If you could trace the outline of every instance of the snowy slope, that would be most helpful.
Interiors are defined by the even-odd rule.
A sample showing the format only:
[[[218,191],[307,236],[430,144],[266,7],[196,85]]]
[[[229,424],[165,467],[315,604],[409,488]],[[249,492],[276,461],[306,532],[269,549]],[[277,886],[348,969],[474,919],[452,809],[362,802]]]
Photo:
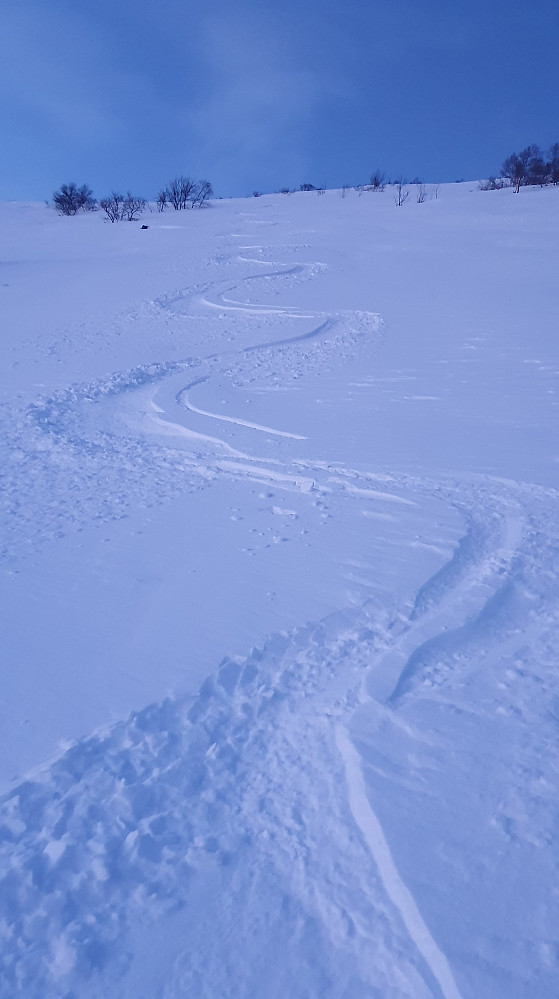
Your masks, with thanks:
[[[557,664],[559,649],[558,409],[556,189],[480,193],[475,184],[442,186],[437,199],[395,207],[390,193],[330,192],[215,203],[205,211],[149,215],[148,226],[104,224],[99,214],[62,220],[38,205],[1,205],[2,407],[2,723],[0,845],[0,996],[249,999],[405,999],[554,999],[559,989],[557,866]]]

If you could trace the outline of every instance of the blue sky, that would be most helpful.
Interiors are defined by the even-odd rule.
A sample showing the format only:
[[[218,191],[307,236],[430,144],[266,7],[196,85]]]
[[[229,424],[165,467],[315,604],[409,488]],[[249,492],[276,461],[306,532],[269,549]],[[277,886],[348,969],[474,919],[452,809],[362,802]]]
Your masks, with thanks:
[[[559,4],[550,0],[496,2],[492,0],[283,0],[270,5],[263,0],[93,0],[0,0],[2,32],[0,42],[1,199],[44,199],[64,181],[88,182],[98,196],[125,187],[151,198],[171,177],[181,173],[210,178],[218,195],[242,195],[310,182],[331,187],[365,182],[374,168],[434,182],[478,178],[498,171],[504,156],[534,141],[545,148],[559,138]]]

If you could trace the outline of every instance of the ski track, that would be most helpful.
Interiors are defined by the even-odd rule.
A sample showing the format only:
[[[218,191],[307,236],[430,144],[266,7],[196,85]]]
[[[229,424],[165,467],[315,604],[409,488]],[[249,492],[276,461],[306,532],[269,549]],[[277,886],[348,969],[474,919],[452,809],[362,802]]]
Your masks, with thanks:
[[[282,330],[287,319],[300,323],[317,316],[281,308],[278,315],[258,316],[253,328],[250,305],[239,306],[240,323],[227,326],[230,335],[252,329],[259,342],[221,350],[211,355],[142,365],[128,371],[118,371],[91,382],[69,386],[24,408],[12,401],[0,408],[2,474],[0,512],[7,524],[0,549],[0,561],[15,571],[18,559],[36,552],[43,544],[70,531],[78,530],[91,520],[107,521],[126,516],[131,505],[148,507],[185,491],[205,488],[215,475],[214,456],[224,453],[250,458],[217,438],[189,430],[179,418],[184,411],[177,392],[178,413],[155,413],[151,401],[146,401],[145,390],[151,386],[154,393],[166,378],[207,365],[211,375],[224,374],[238,386],[266,378],[273,382],[299,378],[305,370],[336,363],[337,357],[354,353],[362,336],[378,337],[381,323],[377,314],[354,312],[328,317],[301,334],[271,340],[266,334],[278,321]],[[211,289],[206,285],[171,293],[146,307],[151,320],[170,314],[182,318],[181,306],[193,307],[196,323],[204,329],[204,317],[198,315],[201,293]],[[137,399],[137,419],[120,424],[116,433],[111,419],[103,419],[104,404],[121,400],[128,406]],[[309,280],[317,273],[318,265],[299,265],[294,270],[296,279]],[[153,443],[153,431],[158,426],[163,437],[177,437],[176,448]],[[238,282],[217,282],[213,296],[218,299],[222,288],[238,288]],[[127,316],[129,327],[146,312],[145,305]],[[186,452],[184,442],[189,439],[201,446],[194,454]],[[267,433],[285,436],[286,432],[265,429]],[[105,482],[103,496],[99,495],[98,482]],[[259,278],[254,274],[247,279],[252,283]]]
[[[230,423],[276,436],[288,438],[296,440],[306,440],[304,436],[263,426],[238,418],[212,413],[194,406],[189,400],[186,388],[180,395],[180,404],[190,411],[202,416],[205,416],[218,421]]]
[[[380,910],[398,940],[400,970],[411,960],[402,938],[401,922],[418,953],[395,994],[414,998],[433,994],[421,968],[424,961],[445,999],[461,996],[446,958],[432,936],[411,893],[398,875],[386,838],[368,800],[359,757],[350,740],[351,715],[363,700],[362,687],[384,658],[391,641],[393,652],[404,635],[409,649],[422,637],[425,621],[434,632],[445,618],[444,605],[455,602],[477,585],[486,587],[485,612],[489,613],[503,570],[528,584],[530,547],[518,541],[514,553],[507,545],[518,536],[517,521],[511,526],[495,500],[493,529],[482,537],[473,528],[457,554],[421,590],[422,613],[412,609],[406,621],[380,622],[374,605],[348,611],[271,638],[263,649],[254,649],[246,660],[225,660],[193,700],[171,699],[149,707],[109,729],[68,748],[56,762],[31,776],[1,800],[0,821],[2,947],[0,994],[61,999],[87,981],[87,996],[107,995],[104,974],[114,983],[126,972],[126,938],[141,915],[163,919],[187,904],[192,879],[208,867],[251,866],[264,848],[266,865],[275,864],[308,915],[325,921],[337,953],[357,962],[363,990],[379,981],[379,968],[390,962],[390,954],[379,955],[375,921]],[[334,930],[345,918],[341,901],[353,867],[362,872],[368,864],[355,842],[344,865],[335,851],[336,870],[322,870],[304,850],[301,829],[311,829],[317,817],[305,815],[305,800],[312,802],[310,789],[301,789],[300,763],[315,788],[328,750],[335,771],[335,746],[343,764],[351,810],[376,869],[360,879],[363,911],[350,914],[360,927],[356,938]],[[464,641],[459,628],[452,632],[437,684],[444,686],[460,667]],[[206,967],[207,993],[185,955],[173,981],[210,997],[213,969]],[[433,683],[423,659],[408,676],[402,696],[427,696]],[[338,817],[323,854],[328,857],[332,839],[343,848],[346,820]],[[284,851],[311,872],[297,876],[281,859]],[[239,997],[246,993],[222,982],[223,996]],[[255,782],[259,782],[264,808],[254,809]],[[298,796],[300,815],[295,826],[289,812]],[[479,657],[480,644],[468,650],[467,664]],[[388,972],[382,996],[395,986]],[[385,699],[390,711],[397,709],[398,697]],[[340,801],[329,804],[329,813],[343,810]],[[539,495],[545,511],[551,497]],[[318,822],[325,803],[317,802]],[[300,886],[314,884],[312,894]]]
[[[410,503],[397,490],[441,498],[461,511],[467,531],[446,565],[418,590],[413,606],[382,622],[369,604],[274,637],[243,660],[225,660],[194,700],[168,699],[66,749],[61,756],[3,797],[0,809],[1,886],[0,891],[0,995],[34,997],[99,996],[126,971],[126,942],[138,918],[164,918],[187,904],[191,881],[208,867],[249,872],[257,855],[276,868],[308,916],[320,920],[339,959],[356,969],[354,995],[429,997],[433,977],[444,999],[461,999],[450,965],[425,923],[415,899],[398,874],[386,837],[369,801],[359,756],[351,741],[351,719],[356,707],[373,697],[394,714],[411,699],[435,696],[460,673],[474,668],[495,645],[515,641],[519,619],[530,633],[537,616],[556,628],[558,612],[548,596],[557,589],[556,493],[528,485],[492,481],[487,477],[432,482],[409,475],[375,479],[365,473],[299,460],[290,464],[239,452],[218,438],[195,432],[148,401],[165,379],[204,365],[210,369],[176,395],[181,411],[300,441],[300,435],[205,411],[189,402],[188,389],[219,372],[241,385],[258,377],[294,378],[304,367],[334,363],[337,351],[355,352],[361,335],[379,335],[379,317],[357,312],[326,316],[230,298],[255,282],[310,279],[323,265],[296,264],[285,270],[264,260],[250,260],[276,269],[237,281],[186,290],[155,302],[155,310],[200,315],[214,309],[252,324],[258,342],[200,357],[152,364],[60,391],[8,419],[2,514],[11,524],[13,544],[3,552],[9,566],[35,547],[90,520],[124,517],[131,504],[160,502],[185,489],[207,488],[220,474],[261,481],[325,500],[332,490],[353,500]],[[199,969],[185,954],[175,962],[169,987],[216,996],[218,966]],[[103,423],[104,405],[125,399],[146,409],[136,431],[110,430]],[[331,848],[311,856],[304,837],[319,834],[321,807],[328,800],[335,816]],[[275,324],[314,322],[305,333],[266,341]],[[347,913],[342,900],[361,869],[355,912]],[[325,789],[320,747],[340,779]],[[243,985],[222,984],[220,996],[243,997]],[[176,448],[152,439],[153,434],[184,440]],[[103,475],[106,498],[99,504],[94,485]],[[348,826],[343,804],[348,800],[358,837]],[[391,926],[387,941],[374,922],[381,918]],[[257,786],[266,807],[254,807]],[[542,564],[554,586],[541,583]],[[292,800],[299,799],[300,816],[295,821]]]
[[[461,999],[447,960],[437,946],[423,920],[413,897],[399,876],[381,826],[369,803],[359,756],[349,739],[345,729],[340,724],[336,728],[336,743],[344,762],[349,792],[349,803],[356,822],[361,830],[374,858],[387,893],[400,913],[411,938],[438,982],[444,999]]]

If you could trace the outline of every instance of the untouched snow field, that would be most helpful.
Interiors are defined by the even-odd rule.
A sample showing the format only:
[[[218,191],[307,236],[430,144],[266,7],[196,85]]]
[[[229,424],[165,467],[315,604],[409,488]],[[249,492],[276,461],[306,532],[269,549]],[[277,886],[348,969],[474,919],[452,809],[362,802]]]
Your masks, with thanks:
[[[65,219],[38,205],[3,204],[0,273],[2,406],[1,605],[0,997],[36,999],[555,999],[559,993],[558,769],[559,685],[559,410],[557,189],[484,192],[475,183],[441,186],[438,199],[396,208],[390,192],[302,194],[213,203],[208,210],[150,215],[140,224],[105,224],[100,214]]]

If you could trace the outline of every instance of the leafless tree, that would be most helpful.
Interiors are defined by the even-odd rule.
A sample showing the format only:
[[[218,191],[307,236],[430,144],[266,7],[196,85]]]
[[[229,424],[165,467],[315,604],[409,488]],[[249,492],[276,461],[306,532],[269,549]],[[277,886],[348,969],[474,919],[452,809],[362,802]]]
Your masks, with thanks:
[[[188,199],[193,207],[197,206],[200,207],[213,195],[213,189],[211,183],[207,180],[200,180],[194,184],[194,186],[189,195]]]
[[[527,183],[531,185],[543,187],[550,181],[550,165],[545,161],[541,155],[532,157],[528,165],[527,176]]]
[[[501,177],[512,185],[517,194],[521,186],[545,186],[549,184],[559,185],[559,143],[555,143],[550,148],[546,158],[537,145],[529,145],[518,154],[513,153],[504,160],[501,169]]]
[[[427,189],[425,184],[420,182],[416,184],[416,200],[419,205],[425,202],[427,198]]]
[[[129,192],[124,196],[116,192],[112,192],[108,197],[104,198],[99,202],[100,206],[105,213],[107,217],[112,223],[124,220],[133,221],[137,221],[142,212],[146,209],[147,203],[145,199],[138,196],[133,195]]]
[[[147,202],[143,197],[134,196],[128,191],[122,202],[122,207],[121,218],[130,221],[137,221],[139,217],[146,208]]]
[[[175,210],[183,210],[187,207],[192,192],[195,186],[195,181],[188,177],[180,176],[170,181],[167,190],[167,198]]]
[[[534,145],[530,145],[523,150],[518,154],[514,153],[505,159],[501,168],[501,176],[510,180],[514,187],[515,193],[519,193],[520,186],[524,186],[529,182],[528,178],[530,162],[536,158],[541,158],[540,149]]]
[[[400,178],[394,182],[393,198],[396,206],[402,206],[409,198],[409,192],[404,185],[404,180]]]
[[[162,189],[157,193],[156,198],[156,204],[158,212],[163,212],[165,209],[167,204],[168,194],[167,189]]]
[[[371,175],[370,180],[370,188],[374,191],[382,191],[385,189],[386,181],[385,173],[379,170],[375,170],[375,172]]]
[[[53,202],[59,213],[68,216],[76,215],[80,211],[92,211],[96,209],[96,202],[89,187],[85,184],[78,188],[75,183],[61,184],[61,188],[53,193]]]
[[[205,180],[196,181],[189,177],[180,176],[170,181],[165,193],[167,201],[172,205],[175,210],[183,210],[189,207],[201,206],[210,198],[213,193],[212,185],[209,181]]]
[[[123,218],[123,212],[124,198],[120,193],[112,192],[109,196],[100,200],[99,204],[101,208],[105,213],[108,219],[113,223],[119,221]]]
[[[550,182],[554,185],[559,184],[559,143],[554,143],[550,148],[548,153],[549,161],[549,174]]]

